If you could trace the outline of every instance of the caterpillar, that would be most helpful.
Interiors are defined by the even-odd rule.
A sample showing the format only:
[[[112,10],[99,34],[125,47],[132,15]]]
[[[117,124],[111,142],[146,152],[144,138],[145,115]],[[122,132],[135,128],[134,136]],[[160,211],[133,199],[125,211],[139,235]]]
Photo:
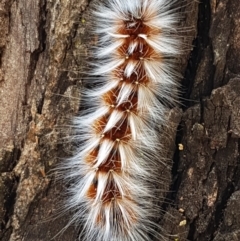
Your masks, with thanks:
[[[156,187],[161,180],[158,170],[159,163],[164,161],[159,156],[162,151],[161,134],[157,127],[166,123],[165,114],[169,107],[175,105],[177,99],[178,75],[175,70],[174,61],[181,49],[181,45],[176,28],[178,22],[180,18],[174,6],[177,1],[159,0],[109,0],[104,3],[96,3],[94,13],[95,25],[94,34],[98,36],[98,45],[93,49],[94,59],[90,64],[89,79],[94,87],[83,94],[84,110],[74,121],[76,132],[74,137],[77,141],[77,150],[75,155],[67,160],[63,168],[65,172],[64,178],[72,183],[68,190],[68,199],[66,207],[75,211],[70,222],[82,223],[81,240],[95,241],[142,241],[151,240],[153,236],[166,240],[159,232],[159,228],[154,219],[159,208],[156,201]]]

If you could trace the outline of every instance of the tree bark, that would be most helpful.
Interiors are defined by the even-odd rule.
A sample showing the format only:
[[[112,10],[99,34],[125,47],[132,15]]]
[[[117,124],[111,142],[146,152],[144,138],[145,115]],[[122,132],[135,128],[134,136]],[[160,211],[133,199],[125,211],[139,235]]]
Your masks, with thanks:
[[[71,128],[66,127],[69,121],[79,110],[82,73],[86,64],[83,56],[90,56],[89,47],[95,43],[96,37],[88,39],[92,20],[89,14],[93,3],[87,0],[33,0],[0,0],[0,9],[0,151],[0,240],[7,241],[25,240],[23,241],[76,240],[81,227],[71,226],[64,230],[72,214],[66,213],[56,217],[58,207],[64,198],[62,194],[67,184],[55,182],[57,173],[53,168],[71,153],[71,143],[65,141],[65,137],[71,134]],[[162,204],[162,212],[156,213],[156,218],[166,233],[170,234],[169,241],[219,241],[240,240],[240,161],[239,157],[240,119],[240,6],[236,0],[204,0],[200,2],[189,0],[183,0],[180,10],[183,17],[179,23],[183,30],[186,51],[178,61],[178,68],[182,75],[181,99],[182,105],[171,110],[168,115],[168,127],[162,127],[164,135],[162,139],[169,160],[173,160],[169,167],[158,174],[167,177],[162,189],[165,200]]]

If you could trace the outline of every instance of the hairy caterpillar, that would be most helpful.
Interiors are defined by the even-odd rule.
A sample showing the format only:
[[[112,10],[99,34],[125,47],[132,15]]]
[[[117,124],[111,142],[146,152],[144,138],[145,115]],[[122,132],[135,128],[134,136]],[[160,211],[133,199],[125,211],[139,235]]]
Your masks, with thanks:
[[[149,233],[157,237],[157,226],[154,222],[154,217],[158,208],[155,202],[155,187],[161,179],[158,174],[159,155],[161,148],[157,126],[165,122],[165,113],[169,106],[175,103],[177,95],[177,75],[174,70],[174,58],[179,54],[181,46],[175,28],[179,17],[172,5],[177,1],[159,0],[108,0],[106,4],[95,6],[96,27],[95,32],[99,37],[99,44],[94,50],[96,61],[91,64],[91,81],[96,87],[84,94],[86,99],[85,104],[91,106],[75,119],[78,148],[76,155],[69,159],[63,168],[65,172],[65,178],[73,183],[68,190],[69,196],[67,207],[75,211],[71,222],[80,222],[84,225],[81,238],[90,241],[142,241],[151,240]]]

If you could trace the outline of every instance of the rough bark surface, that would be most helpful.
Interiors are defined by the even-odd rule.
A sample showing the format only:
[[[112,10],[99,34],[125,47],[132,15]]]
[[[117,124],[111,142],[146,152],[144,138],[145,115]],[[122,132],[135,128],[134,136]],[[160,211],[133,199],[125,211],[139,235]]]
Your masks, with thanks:
[[[65,226],[71,216],[70,212],[56,218],[56,210],[61,204],[66,185],[55,181],[56,172],[52,171],[61,160],[70,154],[71,146],[64,138],[71,132],[71,128],[67,128],[68,120],[78,113],[80,103],[81,73],[85,64],[83,56],[89,55],[89,46],[94,44],[96,38],[89,39],[89,30],[92,20],[89,16],[92,2],[85,0],[33,0],[0,0],[0,174],[0,241],[20,241],[77,240],[80,227],[71,226],[63,232],[57,235]],[[156,218],[167,233],[178,236],[170,236],[168,240],[177,241],[185,240],[196,241],[219,241],[240,240],[240,160],[239,156],[240,120],[240,4],[235,0],[202,0],[201,2],[186,0],[182,5],[183,19],[180,24],[185,28],[186,52],[179,61],[179,70],[183,74],[182,87],[182,99],[183,105],[169,111],[169,127],[163,129],[164,136],[163,141],[169,159],[173,161],[170,167],[158,174],[168,177],[163,185],[165,200],[162,205],[163,212],[156,213]]]

